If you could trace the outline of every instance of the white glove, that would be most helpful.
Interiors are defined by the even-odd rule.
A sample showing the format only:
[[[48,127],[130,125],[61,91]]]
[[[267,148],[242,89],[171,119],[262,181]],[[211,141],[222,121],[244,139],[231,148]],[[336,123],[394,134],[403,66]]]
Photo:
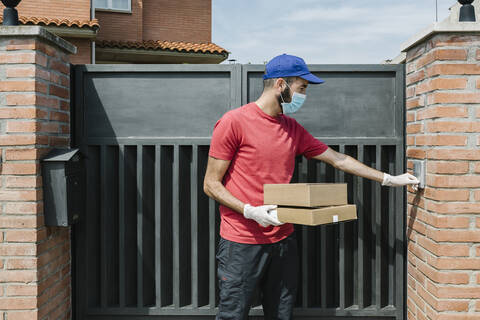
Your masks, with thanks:
[[[416,177],[408,173],[396,176],[392,176],[384,172],[384,176],[382,184],[384,186],[391,186],[398,187],[396,186],[414,185],[415,190],[417,186],[420,182]]]
[[[255,207],[248,204],[244,205],[243,213],[245,218],[255,220],[259,224],[264,227],[271,225],[277,226],[283,224],[283,223],[278,220],[277,215],[277,205],[264,205]]]

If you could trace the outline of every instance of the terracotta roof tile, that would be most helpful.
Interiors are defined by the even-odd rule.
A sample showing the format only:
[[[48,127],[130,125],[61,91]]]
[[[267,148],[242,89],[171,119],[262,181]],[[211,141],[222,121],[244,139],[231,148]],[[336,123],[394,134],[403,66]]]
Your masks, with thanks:
[[[57,26],[76,27],[81,28],[88,27],[86,28],[99,29],[99,24],[98,19],[88,20],[76,20],[62,19],[42,17],[31,17],[19,16],[19,24],[30,25]],[[3,16],[0,16],[0,23],[3,22]]]
[[[96,41],[96,46],[105,48],[106,47],[117,48],[140,49],[162,50],[166,50],[184,52],[204,53],[219,54],[227,54],[228,51],[221,47],[213,43],[193,43],[189,42],[152,40],[140,41],[129,41],[107,40]]]

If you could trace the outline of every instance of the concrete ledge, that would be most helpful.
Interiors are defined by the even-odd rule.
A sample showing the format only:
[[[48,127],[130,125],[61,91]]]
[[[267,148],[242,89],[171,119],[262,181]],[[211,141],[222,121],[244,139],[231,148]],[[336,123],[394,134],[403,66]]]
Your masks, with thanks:
[[[59,26],[44,26],[45,29],[50,32],[62,38],[62,39],[66,38],[70,38],[89,39],[95,40],[95,39],[97,35],[97,31],[91,29],[83,28],[74,28],[62,26],[58,27]]]
[[[452,23],[449,21],[444,21],[439,23],[434,23],[425,29],[415,35],[409,39],[401,45],[401,51],[404,52],[408,50],[417,44],[434,35],[438,33],[475,33],[480,34],[480,23],[476,22],[460,22]]]
[[[37,26],[0,26],[0,38],[13,37],[38,37],[47,41],[55,45],[70,54],[77,54],[77,47],[65,40],[48,31],[45,27]]]

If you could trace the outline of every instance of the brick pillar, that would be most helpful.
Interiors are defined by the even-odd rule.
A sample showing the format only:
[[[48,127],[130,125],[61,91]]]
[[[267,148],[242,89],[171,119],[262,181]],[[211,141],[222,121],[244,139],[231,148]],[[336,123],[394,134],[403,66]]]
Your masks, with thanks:
[[[407,47],[406,70],[407,148],[408,168],[412,169],[414,160],[419,159],[426,162],[426,188],[420,193],[408,192],[408,207],[407,230],[408,243],[407,282],[407,319],[419,319],[466,320],[480,319],[480,120],[480,27],[472,25],[471,32],[448,33],[444,31],[433,32]]]
[[[71,319],[70,228],[52,228],[44,226],[42,187],[40,160],[53,146],[69,147],[69,112],[69,54],[77,51],[73,45],[37,26],[1,27],[0,28],[0,147],[1,151],[0,196],[0,319],[14,320],[27,319]]]

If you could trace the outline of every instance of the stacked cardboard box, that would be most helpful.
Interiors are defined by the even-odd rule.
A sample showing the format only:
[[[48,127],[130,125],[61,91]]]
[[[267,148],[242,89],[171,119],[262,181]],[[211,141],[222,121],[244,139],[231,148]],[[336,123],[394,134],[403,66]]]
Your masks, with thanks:
[[[343,183],[296,183],[292,184],[264,184],[264,204],[273,204],[278,205],[277,211],[280,222],[308,225],[318,225],[353,220],[357,219],[356,212],[356,206],[347,204],[347,184]]]

